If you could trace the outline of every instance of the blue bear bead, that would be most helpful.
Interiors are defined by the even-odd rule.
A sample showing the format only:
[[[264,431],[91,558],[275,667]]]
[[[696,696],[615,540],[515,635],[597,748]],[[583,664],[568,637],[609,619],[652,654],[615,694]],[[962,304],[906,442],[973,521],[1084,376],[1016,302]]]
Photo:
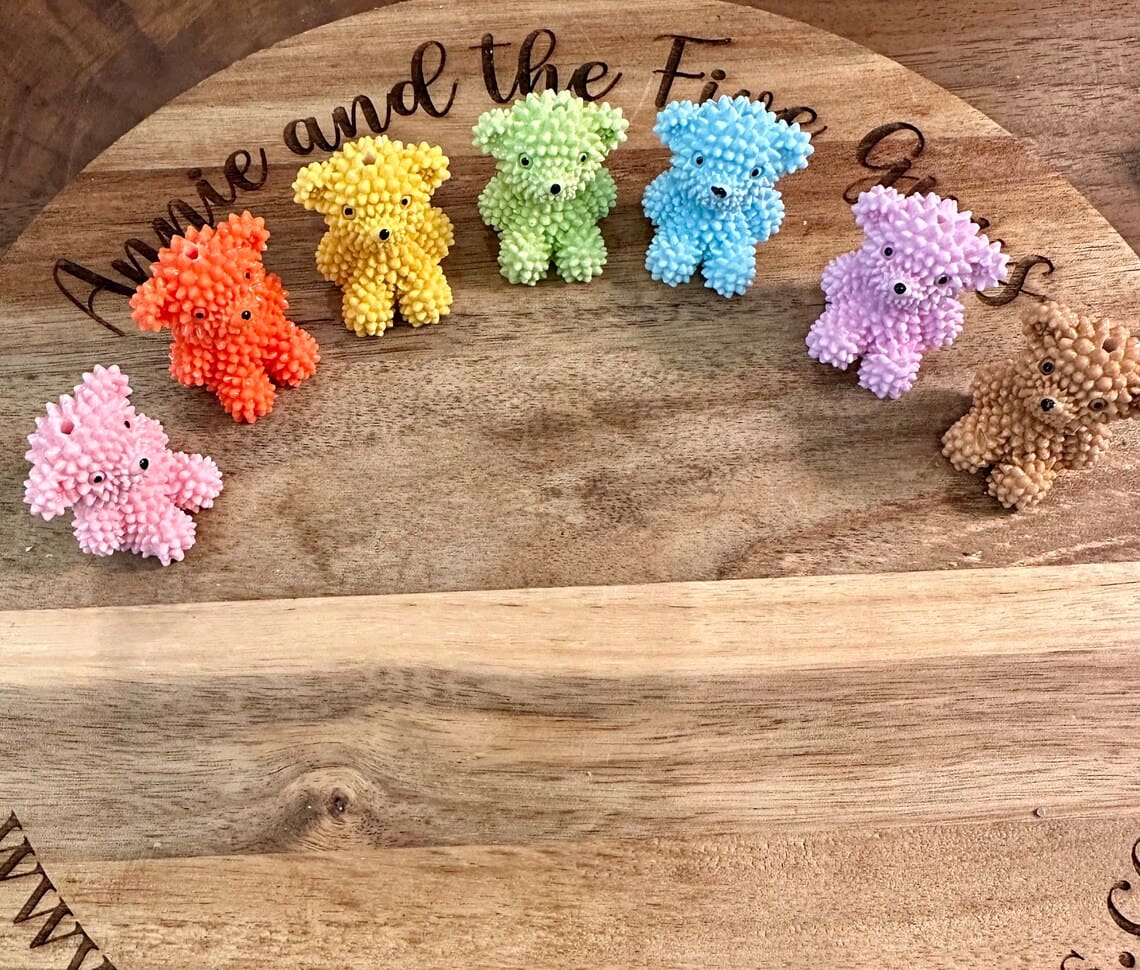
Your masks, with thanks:
[[[654,279],[676,286],[688,280],[701,268],[708,287],[725,297],[745,294],[756,274],[756,246],[777,232],[784,217],[783,201],[774,183],[783,176],[805,168],[813,151],[809,134],[779,118],[760,102],[726,96],[699,104],[686,101],[671,102],[659,113],[654,131],[672,154],[670,167],[646,187],[642,208],[656,230],[646,255],[646,267]]]

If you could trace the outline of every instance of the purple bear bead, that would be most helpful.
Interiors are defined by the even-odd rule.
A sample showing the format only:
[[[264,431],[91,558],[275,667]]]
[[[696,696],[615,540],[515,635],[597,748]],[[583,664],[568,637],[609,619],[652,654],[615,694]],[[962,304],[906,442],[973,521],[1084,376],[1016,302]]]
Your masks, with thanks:
[[[960,212],[954,199],[943,199],[933,193],[904,196],[891,187],[876,186],[860,195],[852,210],[865,238],[860,248],[835,258],[824,270],[821,284],[828,306],[806,336],[810,357],[843,370],[860,357],[859,384],[879,397],[896,399],[913,386],[925,352],[952,344],[962,329],[964,310],[957,296],[967,290],[982,290],[1006,279],[1008,262],[999,242],[991,242],[971,219],[970,212]]]

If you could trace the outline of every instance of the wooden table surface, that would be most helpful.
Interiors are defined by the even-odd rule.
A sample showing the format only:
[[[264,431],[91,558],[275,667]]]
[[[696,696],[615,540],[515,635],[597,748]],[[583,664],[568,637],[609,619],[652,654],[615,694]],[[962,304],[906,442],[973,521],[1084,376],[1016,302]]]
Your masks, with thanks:
[[[87,937],[41,940],[45,912],[63,898],[101,952],[71,968],[226,968],[272,966],[759,966],[1132,968],[1140,955],[1140,794],[1136,748],[1140,549],[1135,481],[1140,428],[1128,428],[1101,470],[1061,490],[1040,516],[1008,517],[937,456],[936,430],[958,414],[969,368],[1016,332],[1017,305],[969,308],[970,328],[906,401],[891,409],[804,358],[801,335],[818,302],[816,261],[852,238],[843,187],[863,173],[853,159],[867,113],[848,109],[846,63],[879,94],[878,108],[932,131],[929,162],[1021,251],[1038,244],[1059,260],[1048,286],[1083,303],[1140,308],[1140,264],[1119,236],[1023,147],[964,104],[851,46],[705,1],[658,13],[653,24],[732,26],[739,72],[767,72],[820,98],[830,121],[810,178],[788,183],[789,211],[813,212],[767,248],[766,276],[747,302],[711,305],[700,291],[649,286],[635,253],[646,231],[630,192],[606,229],[626,242],[591,289],[547,286],[522,297],[495,276],[493,245],[469,209],[486,169],[466,142],[479,99],[465,86],[451,118],[405,122],[451,146],[457,175],[441,195],[457,215],[460,241],[448,269],[466,303],[441,327],[361,342],[337,327],[334,296],[309,265],[319,226],[289,202],[280,120],[339,103],[342,92],[317,65],[381,32],[327,31],[314,59],[297,44],[258,56],[153,117],[176,93],[250,52],[373,3],[169,3],[14,4],[5,40],[4,241],[106,144],[150,117],[71,186],[0,265],[0,446],[15,454],[31,411],[98,355],[113,353],[135,374],[139,407],[163,418],[181,446],[222,456],[232,487],[204,520],[196,561],[163,571],[125,555],[97,564],[78,556],[63,524],[33,521],[19,504],[19,469],[0,470],[0,715],[0,969],[63,967]],[[327,352],[313,384],[288,393],[270,422],[242,429],[167,379],[159,341],[110,335],[65,303],[44,270],[62,253],[103,264],[193,166],[218,163],[240,134],[270,147],[274,174],[255,201],[279,230],[271,256]],[[764,5],[876,48],[964,98],[1044,154],[1137,245],[1136,26],[1107,2],[1013,6],[814,3]],[[492,15],[513,28],[550,16],[580,61],[594,50],[572,10],[521,0]],[[660,52],[636,49],[644,23],[614,21],[630,112]],[[613,162],[622,185],[642,185],[661,160],[643,124]],[[455,51],[486,15],[468,0],[438,27]],[[399,52],[425,37],[428,11],[382,40]],[[277,527],[293,516],[310,526],[231,543],[260,520]],[[371,402],[395,403],[403,434],[384,436]],[[347,80],[344,100],[373,83],[367,63]],[[351,479],[366,483],[402,481],[382,503]],[[192,123],[232,106],[215,131]]]
[[[749,4],[795,18],[856,41],[911,68],[971,103],[1036,150],[1087,196],[1135,249],[1140,249],[1140,68],[1137,6],[1132,0],[1012,0],[1008,3],[915,3],[911,0],[771,0]],[[7,246],[46,202],[100,151],[178,93],[247,54],[315,26],[381,5],[374,0],[181,0],[3,0],[6,28],[0,35],[0,249]]]

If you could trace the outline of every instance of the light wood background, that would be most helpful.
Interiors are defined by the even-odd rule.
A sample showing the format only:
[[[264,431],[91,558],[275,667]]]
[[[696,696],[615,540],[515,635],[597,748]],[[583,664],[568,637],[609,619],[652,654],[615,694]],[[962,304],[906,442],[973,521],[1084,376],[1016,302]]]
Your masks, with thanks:
[[[1140,707],[1135,688],[1136,565],[1086,567],[409,596],[0,614],[5,649],[0,684],[7,715],[2,799],[18,809],[41,862],[94,940],[124,968],[292,966],[531,967],[1056,967],[1072,947],[1106,970],[1138,943],[1111,923],[1104,902],[1112,883],[1133,873],[1128,852],[1140,833],[1134,730]],[[59,967],[75,942],[28,953],[32,926],[8,924],[35,882],[0,884],[0,968]]]
[[[938,435],[962,410],[971,369],[1017,340],[1017,303],[993,310],[970,298],[966,336],[927,362],[918,389],[897,405],[880,402],[806,356],[802,337],[821,308],[818,271],[857,240],[842,190],[860,177],[854,146],[876,124],[903,119],[923,129],[929,144],[917,168],[989,220],[1014,253],[1044,252],[1058,263],[1047,292],[1091,308],[1137,311],[1140,262],[1107,221],[1020,142],[934,84],[838,37],[727,3],[644,4],[620,19],[602,2],[556,9],[530,2],[487,13],[473,3],[402,5],[329,26],[242,61],[160,110],[96,160],[31,226],[0,266],[0,447],[14,458],[0,475],[0,613],[1,810],[16,809],[46,869],[104,951],[121,967],[357,964],[523,966],[1057,966],[1073,946],[1104,967],[1136,942],[1110,921],[1104,902],[1140,833],[1131,724],[1135,722],[1136,432],[1127,429],[1096,474],[1069,476],[1038,515],[1006,515],[938,456]],[[492,166],[469,148],[469,124],[491,101],[470,75],[447,119],[401,118],[390,133],[444,144],[456,175],[436,197],[457,223],[457,247],[445,265],[458,300],[441,327],[358,341],[336,320],[337,295],[311,267],[321,223],[289,203],[287,187],[298,164],[280,142],[284,122],[371,94],[379,102],[420,40],[438,38],[469,75],[485,30],[516,44],[534,26],[555,29],[564,70],[596,56],[626,73],[611,97],[632,117],[631,140],[613,156],[620,206],[604,225],[612,256],[605,276],[586,287],[509,288],[497,275],[494,243],[472,205]],[[267,186],[242,197],[274,230],[268,259],[325,352],[319,373],[254,428],[233,425],[210,398],[175,386],[164,372],[165,339],[111,336],[63,301],[49,268],[62,255],[103,270],[200,167],[213,177],[230,150],[264,146],[271,164]],[[827,126],[808,171],[783,183],[789,220],[762,252],[758,285],[739,302],[651,284],[640,263],[649,237],[637,199],[665,158],[651,133],[652,97],[668,45],[645,37],[669,31],[733,36],[733,45],[692,61],[789,104],[811,104]],[[213,453],[228,483],[187,563],[166,570],[127,556],[99,562],[79,556],[65,524],[33,521],[21,504],[22,442],[38,409],[100,360],[131,372],[140,409],[164,422],[177,447]],[[24,880],[0,882],[0,967],[55,966],[67,944],[28,951],[33,925],[9,923],[31,888]],[[511,593],[450,591],[563,586]]]

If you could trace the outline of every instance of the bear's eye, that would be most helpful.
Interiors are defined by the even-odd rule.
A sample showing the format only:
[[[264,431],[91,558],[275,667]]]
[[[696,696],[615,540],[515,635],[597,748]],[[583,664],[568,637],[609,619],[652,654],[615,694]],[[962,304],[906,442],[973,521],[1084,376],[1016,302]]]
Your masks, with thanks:
[[[349,206],[345,206],[342,211],[344,216],[351,219],[354,215],[354,211],[353,207]]]
[[[760,174],[760,170],[757,166],[751,170],[750,176],[753,178],[758,178]]]
[[[1051,359],[1044,359],[1039,365],[1039,369],[1041,373],[1047,375],[1052,374],[1055,370],[1055,362]]]
[[[124,424],[127,429],[130,429],[131,425],[129,420],[124,420]]]
[[[938,285],[942,286],[946,285],[949,281],[948,275],[942,275],[936,281]]]
[[[411,200],[409,196],[404,196],[401,200],[401,205],[405,207],[409,205]]]
[[[894,251],[892,246],[887,246],[883,249],[882,253],[884,257],[888,258],[892,256]]]
[[[587,153],[583,152],[579,157],[579,163],[583,163],[587,162],[588,158]]]
[[[245,280],[249,280],[253,277],[252,276],[251,272],[247,271],[246,271],[244,275]]]
[[[1098,398],[1092,400],[1089,405],[1090,409],[1095,412],[1102,412],[1107,406],[1107,401],[1104,399]]]
[[[195,310],[194,315],[195,319],[201,320],[205,318],[206,314],[204,309],[198,308],[200,309]]]
[[[241,314],[241,319],[246,320],[251,319],[252,315],[251,310],[244,310]]]
[[[92,482],[96,484],[102,483],[105,477],[101,474],[97,473],[92,478]]]
[[[519,161],[520,165],[525,168],[530,166],[531,162],[530,157],[524,154],[520,156]]]
[[[141,470],[146,471],[149,466],[149,458],[144,457],[139,460],[139,466]]]
[[[703,165],[704,161],[703,155],[697,154],[694,159],[694,164],[698,166]]]

